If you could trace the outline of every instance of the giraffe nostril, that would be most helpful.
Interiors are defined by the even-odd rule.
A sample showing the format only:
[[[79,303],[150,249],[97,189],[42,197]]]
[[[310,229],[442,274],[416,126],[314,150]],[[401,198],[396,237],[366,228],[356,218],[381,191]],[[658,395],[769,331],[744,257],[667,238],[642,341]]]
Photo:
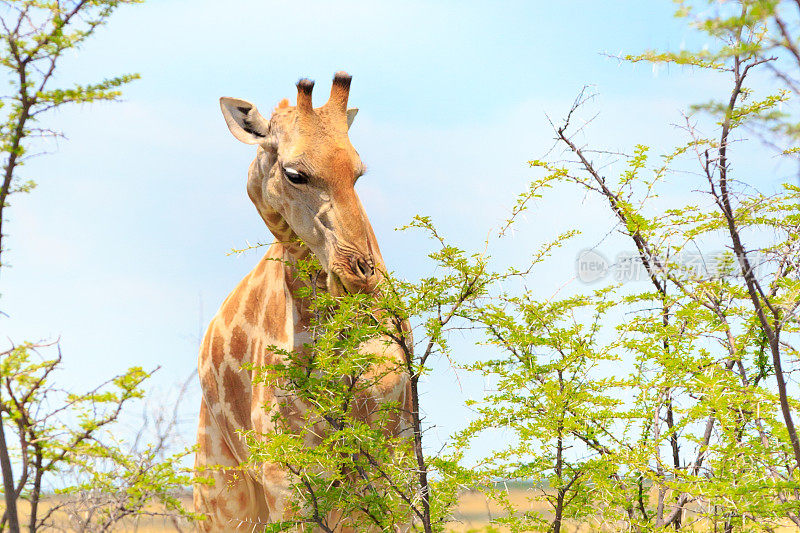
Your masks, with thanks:
[[[369,278],[374,274],[374,270],[370,263],[362,257],[358,257],[353,260],[354,273],[365,279]]]

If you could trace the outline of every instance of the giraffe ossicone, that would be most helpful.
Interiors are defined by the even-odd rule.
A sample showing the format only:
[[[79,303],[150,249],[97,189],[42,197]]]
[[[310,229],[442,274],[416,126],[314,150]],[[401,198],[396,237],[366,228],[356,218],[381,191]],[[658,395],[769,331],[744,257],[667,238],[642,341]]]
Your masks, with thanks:
[[[313,80],[301,79],[297,84],[297,106],[281,101],[267,120],[250,101],[221,97],[220,105],[225,122],[236,140],[256,146],[256,156],[248,168],[247,193],[275,240],[258,264],[227,297],[209,326],[200,351],[198,365],[203,397],[199,416],[196,466],[215,479],[214,486],[197,484],[194,493],[195,510],[208,516],[199,526],[206,531],[232,531],[286,519],[289,480],[279,465],[265,465],[259,472],[235,469],[248,458],[249,451],[238,435],[243,430],[265,435],[275,430],[273,416],[276,411],[292,416],[295,401],[262,384],[253,384],[253,372],[242,370],[247,362],[257,368],[276,362],[274,347],[289,351],[297,350],[310,340],[309,327],[311,316],[307,300],[295,296],[304,281],[297,276],[297,262],[313,254],[324,270],[320,286],[335,296],[350,292],[372,293],[380,282],[385,268],[377,240],[353,185],[366,169],[347,135],[358,109],[347,108],[351,77],[343,71],[335,74],[327,103],[314,109],[312,102]],[[406,373],[390,371],[370,392],[376,405],[385,401],[401,407],[390,431],[397,435],[409,430],[411,417],[409,381]],[[399,369],[404,354],[399,346],[377,339],[362,348],[381,352],[387,364]]]

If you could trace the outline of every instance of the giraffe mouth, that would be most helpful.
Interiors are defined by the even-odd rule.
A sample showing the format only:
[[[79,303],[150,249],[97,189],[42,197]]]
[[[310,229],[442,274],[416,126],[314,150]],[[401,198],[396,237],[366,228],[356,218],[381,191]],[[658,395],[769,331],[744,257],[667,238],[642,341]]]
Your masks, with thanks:
[[[327,287],[328,291],[332,296],[337,297],[343,296],[349,293],[340,276],[334,271],[329,271],[327,278]]]
[[[342,296],[346,294],[360,293],[371,294],[376,290],[380,277],[377,273],[365,279],[363,276],[358,276],[351,273],[344,269],[335,268],[328,272],[327,278],[328,280],[327,288],[329,293],[334,296]]]

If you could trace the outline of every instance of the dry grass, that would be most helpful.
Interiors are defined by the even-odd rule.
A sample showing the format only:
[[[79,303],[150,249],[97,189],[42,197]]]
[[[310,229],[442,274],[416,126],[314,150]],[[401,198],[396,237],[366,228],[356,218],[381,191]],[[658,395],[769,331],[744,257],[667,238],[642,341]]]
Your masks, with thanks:
[[[145,533],[170,532],[187,532],[195,530],[186,520],[163,516],[143,516],[124,520],[112,531]],[[46,530],[51,531],[62,531],[66,532],[75,531],[74,522],[66,511],[56,510],[52,515],[54,527]],[[37,516],[41,518],[51,510],[54,506],[58,506],[63,500],[58,495],[42,499],[38,507]],[[20,525],[23,530],[27,530],[27,522],[30,508],[28,503],[22,501],[17,504],[20,521]],[[191,494],[180,497],[185,508],[191,508],[192,502]],[[154,513],[158,513],[163,509],[152,505],[148,510]],[[0,514],[4,509],[4,505],[0,498]]]
[[[454,516],[455,520],[447,529],[454,533],[462,533],[482,531],[492,518],[502,516],[502,511],[497,504],[488,502],[484,495],[478,492],[466,492],[461,497]],[[183,520],[176,522],[164,517],[140,517],[125,520],[113,531],[145,533],[158,533],[182,531],[193,531],[192,527]],[[539,503],[532,506],[527,499],[526,490],[512,490],[510,496],[511,501],[520,509],[534,509],[538,511],[547,512],[546,505]],[[56,513],[55,518],[57,524],[62,531],[70,531],[70,519],[65,513]],[[58,504],[58,498],[49,498],[40,503],[40,511],[45,513],[54,505]],[[181,498],[186,508],[192,508],[191,496],[187,494]],[[21,502],[19,512],[23,521],[28,509],[26,503]],[[567,531],[585,531],[577,529],[568,529]],[[0,503],[0,511],[2,511],[2,503]]]
[[[489,502],[481,492],[467,492],[462,494],[454,514],[454,520],[447,529],[453,533],[482,533],[492,518],[502,517],[503,511],[496,503]],[[126,519],[120,524],[113,531],[145,533],[184,532],[193,531],[192,526],[183,520],[175,520],[161,516],[145,517]],[[529,499],[531,494],[529,490],[517,488],[510,490],[510,501],[520,510],[533,510],[543,513],[546,519],[550,514],[547,503],[537,502],[532,503]],[[585,533],[601,530],[597,525],[568,523],[564,524],[563,531],[570,533]],[[55,513],[55,517],[58,527],[54,530],[72,531],[69,518],[65,513]],[[60,500],[56,497],[44,499],[40,506],[40,512],[46,513],[53,505],[57,505]],[[683,529],[683,531],[709,531],[709,524],[697,523],[692,527]],[[776,528],[775,533],[788,533],[797,530],[792,526]],[[191,496],[187,494],[181,498],[186,508],[192,508]],[[27,503],[21,502],[20,513],[22,521],[27,514]],[[614,531],[614,527],[605,527],[603,531]],[[496,528],[492,531],[508,531],[503,528]],[[4,509],[0,499],[0,512]],[[150,510],[157,512],[157,507]]]
[[[487,503],[486,499],[479,493],[465,493],[460,500],[456,513],[456,520],[449,529],[454,532],[477,531],[489,522],[491,516],[498,516],[501,511],[497,505]],[[183,520],[176,522],[165,517],[145,517],[125,520],[113,531],[145,533],[158,533],[182,531],[193,531],[192,527]],[[58,512],[53,515],[58,528],[63,531],[71,531],[70,518],[66,513]],[[46,513],[60,501],[57,497],[50,497],[40,503],[39,513]],[[511,499],[522,508],[526,507],[525,494],[521,491],[515,491]],[[29,508],[26,502],[20,502],[19,512],[21,522],[25,524],[25,519],[28,515]],[[191,496],[187,495],[181,498],[185,507],[190,509],[192,504]],[[4,507],[0,499],[0,513]]]

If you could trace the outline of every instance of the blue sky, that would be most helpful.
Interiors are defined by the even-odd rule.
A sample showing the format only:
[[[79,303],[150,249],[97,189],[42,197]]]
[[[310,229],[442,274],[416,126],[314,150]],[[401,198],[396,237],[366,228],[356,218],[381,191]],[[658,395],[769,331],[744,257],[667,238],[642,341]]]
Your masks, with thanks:
[[[160,0],[121,9],[93,40],[63,64],[60,82],[87,82],[122,73],[139,72],[143,78],[126,88],[123,103],[78,106],[50,116],[50,124],[67,134],[50,155],[32,160],[23,173],[40,183],[32,195],[16,198],[8,213],[7,259],[12,266],[0,277],[0,332],[14,341],[61,338],[65,369],[61,376],[67,386],[83,389],[131,365],[162,366],[153,384],[163,389],[184,378],[196,365],[197,337],[226,295],[258,260],[258,252],[230,258],[228,249],[271,239],[245,193],[246,170],[255,150],[236,141],[227,131],[216,100],[223,95],[252,100],[266,114],[283,96],[294,100],[294,83],[301,76],[315,77],[321,104],[334,71],[345,69],[353,75],[350,103],[361,108],[350,137],[370,170],[357,186],[390,268],[411,278],[426,272],[426,244],[416,235],[393,231],[417,213],[431,215],[454,241],[468,248],[477,246],[508,213],[515,196],[534,175],[525,162],[548,151],[553,139],[545,114],[561,118],[582,86],[590,84],[599,95],[590,108],[599,114],[585,139],[610,149],[629,150],[637,142],[667,149],[677,135],[672,125],[700,91],[719,82],[686,70],[654,71],[649,66],[622,64],[606,55],[654,48],[677,48],[696,38],[673,15],[670,1],[475,2],[253,1]],[[594,243],[614,226],[603,206],[575,193],[558,191],[536,204],[501,256],[517,260],[565,228],[583,225],[591,230],[576,246]],[[444,436],[465,413],[460,401],[481,391],[467,376],[461,392],[445,361],[427,381],[428,415]],[[540,274],[540,290],[552,292],[572,278],[575,249],[568,249]]]

